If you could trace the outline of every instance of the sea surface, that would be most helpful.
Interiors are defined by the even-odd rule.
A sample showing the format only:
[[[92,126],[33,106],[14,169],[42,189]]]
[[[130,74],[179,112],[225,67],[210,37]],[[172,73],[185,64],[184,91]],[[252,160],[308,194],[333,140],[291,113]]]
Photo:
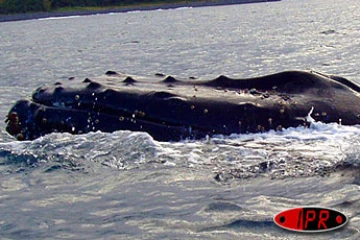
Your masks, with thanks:
[[[125,131],[110,133],[95,132],[82,135],[51,134],[33,141],[18,142],[4,132],[5,123],[0,121],[0,239],[7,239],[355,239],[360,239],[360,128],[356,126],[343,126],[337,123],[327,124],[316,122],[308,128],[298,127],[258,134],[219,136],[196,141],[158,142],[145,133]],[[7,112],[17,99],[29,97],[37,87],[74,77],[91,77],[113,70],[138,75],[168,74],[186,78],[191,76],[209,79],[221,75],[246,78],[288,70],[313,70],[342,76],[360,84],[360,13],[358,0],[286,0],[279,2],[167,10],[141,11],[114,14],[59,18],[0,23],[0,119],[5,119]],[[279,229],[271,219],[282,210],[301,206],[316,206],[329,207],[342,212],[349,218],[349,223],[339,230],[314,235],[295,233]]]

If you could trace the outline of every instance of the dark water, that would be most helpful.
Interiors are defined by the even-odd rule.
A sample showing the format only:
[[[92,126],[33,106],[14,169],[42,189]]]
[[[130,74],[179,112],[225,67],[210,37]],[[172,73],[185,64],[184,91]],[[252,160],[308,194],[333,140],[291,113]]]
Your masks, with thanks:
[[[0,237],[14,239],[315,239],[360,239],[360,175],[359,164],[360,128],[331,124],[314,123],[309,129],[295,128],[261,134],[221,136],[203,140],[172,143],[157,142],[145,133],[121,131],[110,134],[98,132],[84,135],[52,134],[30,142],[16,142],[4,132],[5,124],[0,122]],[[16,100],[29,96],[36,87],[73,76],[84,77],[101,74],[110,69],[138,75],[151,75],[158,72],[185,77],[191,76],[209,78],[222,74],[239,77],[249,77],[292,69],[312,69],[346,77],[360,84],[359,52],[360,48],[360,16],[357,2],[352,0],[290,0],[273,3],[156,11],[0,23],[0,116],[5,117],[9,108]],[[315,205],[334,208],[346,214],[350,220],[347,226],[338,231],[314,235],[295,234],[280,229],[272,223],[272,217],[282,210],[305,205]]]

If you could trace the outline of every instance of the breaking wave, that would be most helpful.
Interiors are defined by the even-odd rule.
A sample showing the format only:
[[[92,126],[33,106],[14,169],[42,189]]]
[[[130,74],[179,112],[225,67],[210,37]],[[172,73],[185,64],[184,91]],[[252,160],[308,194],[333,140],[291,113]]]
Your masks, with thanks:
[[[93,132],[81,135],[73,135],[66,133],[54,133],[32,141],[3,143],[0,144],[0,164],[7,165],[9,171],[21,171],[38,166],[45,166],[46,171],[62,168],[76,170],[102,166],[122,170],[128,170],[136,168],[163,168],[180,167],[194,169],[204,169],[213,173],[216,180],[225,180],[229,178],[244,178],[262,176],[277,177],[325,175],[340,168],[359,167],[360,145],[360,128],[355,126],[343,126],[335,123],[329,124],[315,122],[308,128],[300,127],[254,134],[235,134],[228,136],[220,135],[201,140],[189,140],[178,142],[160,142],[153,140],[151,136],[146,133],[125,131],[118,131],[113,133]]]

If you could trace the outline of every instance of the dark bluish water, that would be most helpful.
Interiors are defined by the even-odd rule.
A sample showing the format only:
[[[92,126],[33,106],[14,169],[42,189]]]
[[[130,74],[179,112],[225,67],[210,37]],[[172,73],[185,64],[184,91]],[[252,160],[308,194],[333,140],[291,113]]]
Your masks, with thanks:
[[[98,132],[84,135],[52,134],[30,142],[16,142],[4,132],[5,124],[0,122],[0,237],[14,239],[315,239],[360,239],[360,177],[359,164],[360,128],[331,124],[314,123],[310,129],[295,128],[261,134],[220,136],[205,140],[170,143],[157,142],[145,133],[121,131],[110,134]],[[313,0],[287,0],[283,2],[128,13],[0,23],[0,115],[4,119],[10,107],[16,100],[29,96],[36,87],[75,76],[84,77],[99,75],[110,69],[138,75],[152,75],[159,72],[186,77],[212,78],[222,74],[239,77],[251,77],[290,69],[313,70],[344,76],[360,84],[359,52],[360,48],[360,17],[357,1]],[[346,214],[351,219],[347,226],[335,232],[313,235],[296,234],[281,230],[272,223],[272,216],[283,210],[304,205],[316,205],[334,208]]]

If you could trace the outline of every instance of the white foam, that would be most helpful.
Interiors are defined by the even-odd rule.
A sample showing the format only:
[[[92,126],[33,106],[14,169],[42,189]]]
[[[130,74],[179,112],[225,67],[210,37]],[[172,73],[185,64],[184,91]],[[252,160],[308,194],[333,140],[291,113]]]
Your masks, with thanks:
[[[193,7],[189,6],[191,7],[179,7],[172,10],[186,10],[193,9]]]
[[[74,16],[70,16],[58,17],[52,17],[44,18],[36,19],[40,21],[55,20],[70,19],[83,17],[85,16],[75,15]]]
[[[92,132],[87,134],[77,135],[54,133],[33,141],[4,143],[0,144],[0,151],[11,152],[21,159],[28,156],[41,156],[48,161],[53,161],[57,158],[69,160],[83,156],[85,162],[92,162],[118,169],[129,169],[149,164],[163,164],[168,167],[187,167],[193,169],[206,169],[217,172],[230,172],[235,171],[241,174],[281,174],[285,176],[294,176],[306,174],[313,174],[322,168],[332,166],[345,161],[355,165],[360,165],[360,130],[359,126],[346,126],[335,123],[327,124],[319,122],[312,122],[309,128],[301,127],[283,129],[282,131],[271,131],[263,133],[221,135],[202,140],[175,142],[157,142],[147,133],[124,131],[117,131],[113,133]],[[266,165],[271,170],[260,170]]]

